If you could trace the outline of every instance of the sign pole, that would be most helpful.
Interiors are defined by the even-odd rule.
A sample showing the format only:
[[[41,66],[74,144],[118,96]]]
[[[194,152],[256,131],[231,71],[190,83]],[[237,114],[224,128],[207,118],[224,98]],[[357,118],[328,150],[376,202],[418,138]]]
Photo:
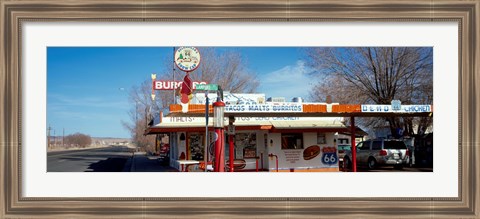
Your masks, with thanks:
[[[234,151],[233,140],[233,136],[232,134],[228,134],[229,136],[229,170],[230,172],[234,172]]]
[[[233,122],[234,124],[235,119],[232,115],[230,118],[229,116],[229,124],[228,128],[229,128],[228,134],[229,138],[229,170],[230,172],[234,172],[234,137],[235,133],[234,128]]]
[[[173,83],[175,80],[175,50],[176,52],[175,47],[173,47],[173,56],[172,69]],[[172,100],[173,102],[171,103],[175,104],[176,89],[174,87],[173,89],[173,100]]]
[[[208,90],[206,90],[205,93],[206,102],[205,103],[205,116],[206,120],[205,133],[205,139],[204,156],[205,172],[207,172],[208,162],[208,155],[209,139],[208,132],[209,114],[209,105]]]
[[[357,156],[356,152],[355,135],[356,137],[355,128],[355,117],[353,116],[351,116],[351,137],[352,155],[352,170],[353,172],[357,172],[357,167],[356,156]]]

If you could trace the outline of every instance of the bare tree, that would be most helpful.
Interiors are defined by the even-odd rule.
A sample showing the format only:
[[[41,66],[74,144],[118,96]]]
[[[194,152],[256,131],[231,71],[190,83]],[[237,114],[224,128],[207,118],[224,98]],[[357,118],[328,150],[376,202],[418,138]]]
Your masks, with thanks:
[[[133,85],[129,93],[129,100],[131,107],[129,111],[130,122],[122,121],[123,126],[131,132],[132,140],[136,145],[136,146],[146,151],[148,151],[154,148],[155,138],[154,136],[145,135],[145,130],[148,124],[153,118],[155,113],[158,113],[168,108],[169,104],[172,103],[172,98],[166,93],[160,93],[153,101],[151,97],[152,83],[151,79],[147,79],[138,86]]]
[[[91,137],[88,135],[87,135],[80,133],[76,133],[74,134],[65,136],[65,142],[67,145],[81,147],[85,147],[89,145],[91,145],[92,141]]]
[[[241,55],[241,54],[232,50],[224,51],[220,53],[214,48],[198,48],[202,56],[202,60],[198,70],[191,73],[191,77],[193,80],[204,81],[211,83],[217,84],[222,87],[222,89],[233,93],[238,92],[254,92],[259,85],[259,82],[256,75],[246,69],[247,64],[245,60]]]
[[[255,91],[259,84],[257,77],[247,70],[245,61],[240,54],[233,51],[225,51],[218,54],[214,48],[199,48],[202,58],[199,68],[189,74],[193,81],[204,81],[208,83],[218,84],[225,90],[232,92],[251,92]],[[169,105],[174,102],[173,94],[169,91],[156,92],[156,96],[155,100],[151,100],[152,82],[148,75],[146,75],[147,79],[139,85],[131,88],[129,95],[129,101],[131,104],[131,109],[129,110],[130,122],[123,121],[122,123],[125,128],[129,130],[132,135],[132,141],[139,147],[145,148],[146,151],[149,148],[154,148],[155,136],[145,136],[145,129],[155,114],[168,109]],[[173,69],[173,53],[171,58],[164,61],[165,69],[171,69],[157,75],[157,79],[166,80],[173,79],[172,74],[175,74],[175,81],[181,81],[186,74],[177,68]]]
[[[312,98],[328,94],[332,95],[337,100],[346,103],[359,103],[390,104],[393,99],[401,100],[405,104],[431,104],[433,100],[433,69],[432,48],[426,47],[374,47],[362,48],[315,48],[307,49],[307,63],[311,67],[315,68],[322,79],[312,93]],[[397,128],[402,128],[406,134],[413,134],[413,118],[386,118],[393,135]],[[423,118],[416,121],[419,125],[419,129],[431,125],[431,118]]]

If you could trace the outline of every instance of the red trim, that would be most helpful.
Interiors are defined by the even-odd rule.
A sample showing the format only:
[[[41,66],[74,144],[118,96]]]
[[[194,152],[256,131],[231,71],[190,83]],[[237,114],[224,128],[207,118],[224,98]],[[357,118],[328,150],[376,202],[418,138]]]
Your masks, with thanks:
[[[346,127],[342,128],[314,128],[296,129],[280,129],[273,127],[270,131],[270,133],[294,133],[313,132],[336,132],[345,131],[349,131],[349,128]]]
[[[149,127],[151,128],[147,128],[146,132],[144,133],[149,134],[167,133],[170,132],[200,132],[205,131],[205,127],[183,127],[167,128],[163,128]],[[261,126],[255,125],[257,126],[237,126],[234,128],[238,131],[251,130],[268,130],[272,127],[270,126]],[[208,130],[210,131],[214,131],[214,127],[209,127]]]
[[[235,172],[255,172],[268,171],[268,169],[258,169],[258,171],[255,169],[237,169],[239,170],[235,170]]]
[[[355,117],[352,116],[351,119],[351,138],[352,156],[352,170],[353,172],[357,172],[356,150],[355,137]]]
[[[226,106],[224,102],[220,101],[217,101],[212,104],[214,108],[215,107],[225,107]]]
[[[300,129],[302,128],[294,129],[282,129],[276,128],[272,126],[267,126],[257,125],[255,126],[237,126],[234,128],[238,131],[253,130],[268,130],[272,133],[292,133],[315,132],[350,132],[350,127],[338,128],[310,128]],[[205,131],[205,127],[186,127],[164,128],[159,128],[151,127],[146,130],[146,134],[153,134],[173,132],[200,132]],[[214,127],[209,127],[209,131],[214,131]]]

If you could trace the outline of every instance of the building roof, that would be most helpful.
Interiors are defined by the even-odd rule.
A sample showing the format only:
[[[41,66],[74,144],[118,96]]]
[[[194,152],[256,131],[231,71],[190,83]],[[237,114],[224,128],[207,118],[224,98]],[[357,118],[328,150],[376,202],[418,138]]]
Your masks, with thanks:
[[[224,110],[225,124],[228,124],[227,118],[232,116],[236,118],[235,124],[236,130],[269,130],[270,132],[291,131],[305,132],[310,131],[314,132],[323,131],[341,132],[346,133],[350,132],[350,127],[346,126],[342,123],[344,117],[423,117],[432,116],[433,112],[433,105],[402,105],[398,104],[386,105],[370,105],[327,103],[277,102],[267,102],[265,103],[227,104]],[[150,134],[181,131],[200,131],[205,130],[205,104],[189,104],[187,105],[171,104],[169,116],[158,120],[146,130],[146,134]],[[207,115],[213,116],[213,107],[211,104]],[[207,126],[212,127],[212,119]],[[362,135],[366,133],[361,130]]]
[[[321,103],[294,103],[288,102],[286,103],[271,103],[251,105],[250,104],[226,106],[225,111],[225,116],[246,117],[261,117],[274,115],[280,117],[428,117],[433,115],[433,105],[401,105],[399,109],[393,109],[392,105],[371,105],[349,104],[341,104],[335,103],[331,104]],[[189,104],[185,113],[182,109],[182,105],[178,104],[172,104],[170,107],[170,115],[175,116],[201,116],[205,114],[205,104]],[[274,110],[274,107],[280,107],[285,106],[287,110]],[[213,108],[210,104],[209,111],[209,115],[213,116]]]
[[[343,124],[343,118],[332,118],[334,117],[327,118],[289,117],[237,117],[234,123],[235,127],[235,130],[269,130],[273,132],[303,131],[316,132],[345,132],[349,130],[349,128]],[[155,125],[150,127],[146,130],[146,134],[152,134],[182,131],[205,131],[205,117],[172,117],[168,116],[162,118],[161,122]],[[211,118],[209,121],[209,129],[213,129],[213,124]],[[227,126],[229,122],[225,121],[225,126]]]

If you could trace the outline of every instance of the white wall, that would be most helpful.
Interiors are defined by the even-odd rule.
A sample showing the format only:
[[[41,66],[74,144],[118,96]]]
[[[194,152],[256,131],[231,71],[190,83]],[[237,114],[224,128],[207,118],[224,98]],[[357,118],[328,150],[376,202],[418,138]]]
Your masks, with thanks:
[[[263,161],[263,168],[269,168],[268,167],[268,135],[267,131],[256,131],[257,133],[257,156],[260,157],[259,162],[259,169],[261,169],[262,167],[262,159]],[[267,145],[265,145],[265,134],[267,134]]]
[[[182,133],[185,135],[185,139],[187,138],[186,133],[184,132],[178,132],[176,133],[172,133],[170,137],[170,148],[171,152],[170,161],[170,166],[176,168],[176,169],[180,169],[180,167],[177,161],[182,152],[186,154],[186,140],[179,140]]]
[[[326,139],[326,144],[317,144],[317,132],[313,132],[309,133],[303,133],[303,139],[304,149],[295,149],[281,150],[281,133],[270,133],[268,141],[273,140],[273,146],[268,145],[268,152],[278,156],[279,164],[278,163],[279,170],[298,169],[321,168],[333,168],[338,167],[338,162],[333,165],[329,165],[323,164],[321,160],[322,156],[322,152],[317,156],[310,160],[305,160],[303,157],[303,153],[306,148],[313,145],[317,145],[321,148],[328,146],[333,148],[334,144],[334,133],[325,133]],[[276,171],[276,162],[274,157],[269,157],[268,162],[270,171]]]

